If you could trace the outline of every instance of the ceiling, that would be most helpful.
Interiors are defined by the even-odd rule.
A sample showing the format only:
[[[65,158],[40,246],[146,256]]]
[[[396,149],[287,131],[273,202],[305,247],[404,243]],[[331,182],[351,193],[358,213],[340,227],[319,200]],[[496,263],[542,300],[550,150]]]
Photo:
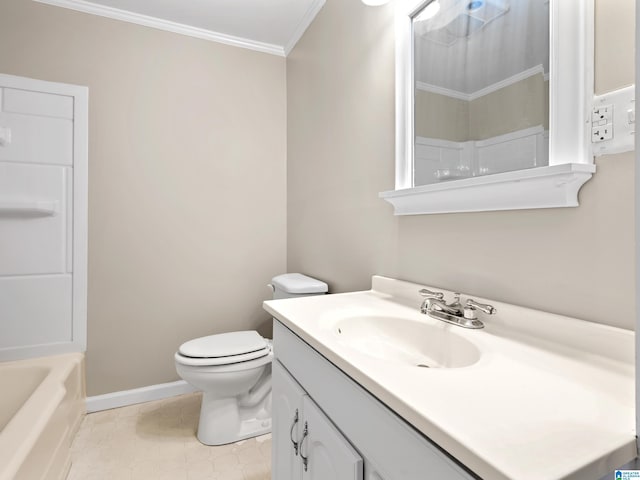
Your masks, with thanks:
[[[93,0],[89,2],[82,0],[34,0],[40,2],[165,30],[278,55],[287,56],[324,4],[326,0]]]
[[[416,36],[415,53],[415,70],[416,80],[426,85],[447,90],[453,94],[472,95],[505,80],[539,68],[542,73],[549,73],[549,0],[480,0],[472,2],[468,0],[440,0],[442,7],[439,13],[425,22],[417,22],[414,28]],[[447,45],[430,36],[434,32],[427,31],[430,21],[441,30],[452,30],[454,23],[463,16],[449,15],[448,25],[441,25],[440,16],[446,17],[446,6],[453,8],[461,5],[466,12],[471,3],[489,7],[494,4],[502,7],[496,16],[489,22],[465,38],[463,32],[457,40]],[[464,26],[469,29],[468,23]]]

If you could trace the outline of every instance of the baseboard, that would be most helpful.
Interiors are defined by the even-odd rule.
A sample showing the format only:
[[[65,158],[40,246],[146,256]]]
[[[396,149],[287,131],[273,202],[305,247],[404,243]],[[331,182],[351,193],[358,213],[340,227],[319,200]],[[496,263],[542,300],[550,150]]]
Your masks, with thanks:
[[[173,382],[155,385],[89,397],[86,400],[86,408],[88,413],[111,409],[171,397],[196,391],[196,389],[183,380]]]

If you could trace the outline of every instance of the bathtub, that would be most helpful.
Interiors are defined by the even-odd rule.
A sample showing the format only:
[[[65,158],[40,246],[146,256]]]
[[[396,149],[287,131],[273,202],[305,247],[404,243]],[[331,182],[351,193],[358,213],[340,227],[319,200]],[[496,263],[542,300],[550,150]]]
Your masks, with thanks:
[[[0,451],[0,480],[60,480],[66,478],[70,465],[70,446],[85,412],[84,355],[79,353],[0,363]]]

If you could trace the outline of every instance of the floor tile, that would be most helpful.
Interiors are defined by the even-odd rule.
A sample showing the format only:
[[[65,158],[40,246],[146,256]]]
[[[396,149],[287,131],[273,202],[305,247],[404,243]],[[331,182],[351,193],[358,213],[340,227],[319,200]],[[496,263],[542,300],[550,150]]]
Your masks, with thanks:
[[[90,414],[85,417],[71,448],[72,466],[66,480],[270,480],[271,448],[271,436],[267,435],[238,442],[234,444],[214,447],[202,445],[195,436],[199,415],[201,395],[197,393]]]

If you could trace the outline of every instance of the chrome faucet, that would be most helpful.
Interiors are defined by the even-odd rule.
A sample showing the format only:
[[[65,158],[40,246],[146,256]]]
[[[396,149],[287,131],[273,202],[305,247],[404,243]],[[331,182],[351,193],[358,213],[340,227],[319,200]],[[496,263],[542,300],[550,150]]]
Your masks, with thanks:
[[[422,289],[418,291],[424,298],[420,308],[421,314],[426,314],[433,318],[466,328],[474,329],[483,328],[484,326],[483,322],[478,319],[476,315],[477,310],[489,315],[494,314],[498,311],[491,305],[479,303],[472,299],[468,299],[464,305],[460,301],[460,293],[454,293],[454,301],[448,304],[444,299],[444,293],[440,292],[434,292],[426,289]]]

